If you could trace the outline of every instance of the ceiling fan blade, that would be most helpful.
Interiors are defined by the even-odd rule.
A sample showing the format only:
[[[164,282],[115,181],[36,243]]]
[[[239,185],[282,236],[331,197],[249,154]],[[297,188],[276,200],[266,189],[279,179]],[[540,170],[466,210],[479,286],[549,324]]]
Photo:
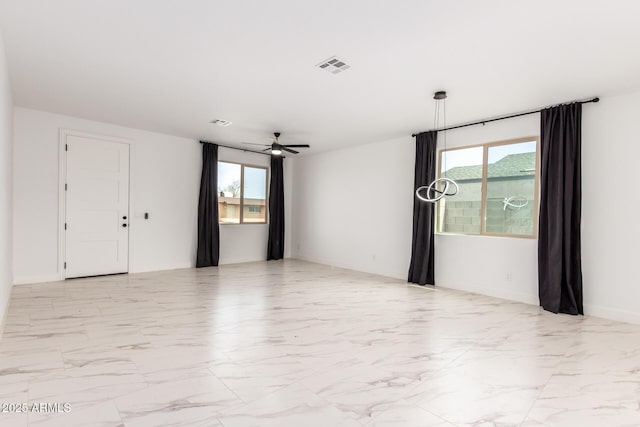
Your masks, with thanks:
[[[264,152],[269,151],[273,149],[269,146],[269,147],[261,151]]]
[[[297,144],[291,145],[287,144],[282,146],[289,147],[299,147],[310,148],[310,145],[306,144]]]
[[[285,151],[290,152],[296,154],[297,154],[300,152],[287,148],[287,146],[282,146],[282,149]]]
[[[242,142],[242,144],[247,145],[265,146],[270,145],[268,144],[251,143],[249,142]]]

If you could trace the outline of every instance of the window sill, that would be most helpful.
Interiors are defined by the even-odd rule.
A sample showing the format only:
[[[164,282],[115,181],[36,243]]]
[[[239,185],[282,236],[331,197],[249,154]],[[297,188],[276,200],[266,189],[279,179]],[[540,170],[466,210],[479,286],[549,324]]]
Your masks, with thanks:
[[[518,239],[537,240],[539,236],[535,235],[522,235],[500,234],[490,234],[486,233],[484,234],[472,234],[456,233],[436,232],[435,235],[438,236],[453,236],[476,237],[501,238],[513,238]]]
[[[256,225],[268,225],[268,223],[266,222],[259,222],[261,223],[256,222],[254,223],[219,223],[220,226],[237,226]]]

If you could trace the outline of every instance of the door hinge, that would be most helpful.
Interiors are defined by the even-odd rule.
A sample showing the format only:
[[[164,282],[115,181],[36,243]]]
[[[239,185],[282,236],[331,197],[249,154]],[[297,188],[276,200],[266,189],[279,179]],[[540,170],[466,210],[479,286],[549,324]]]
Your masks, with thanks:
[[[65,144],[65,151],[68,151],[68,144]]]
[[[68,268],[67,267],[67,263],[65,261],[64,263],[64,269]]]
[[[64,229],[67,230],[67,223],[64,224]]]
[[[65,183],[65,191],[69,190],[68,189],[68,185],[69,184]]]

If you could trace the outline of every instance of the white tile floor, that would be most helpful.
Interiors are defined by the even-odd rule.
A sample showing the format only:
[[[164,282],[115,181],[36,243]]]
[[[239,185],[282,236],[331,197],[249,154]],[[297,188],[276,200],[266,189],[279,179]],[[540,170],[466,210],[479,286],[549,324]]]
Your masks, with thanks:
[[[87,279],[14,287],[4,336],[0,344],[0,403],[71,403],[70,413],[0,413],[0,426],[297,426],[572,426],[640,426],[640,326],[597,319],[548,314],[537,307],[448,290],[408,286],[402,281],[297,261],[243,264],[198,270],[185,270]]]

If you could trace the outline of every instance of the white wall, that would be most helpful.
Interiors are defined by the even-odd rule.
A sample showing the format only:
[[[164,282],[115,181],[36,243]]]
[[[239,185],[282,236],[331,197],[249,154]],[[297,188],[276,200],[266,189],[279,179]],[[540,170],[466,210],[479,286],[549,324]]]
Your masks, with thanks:
[[[297,159],[295,166],[294,203],[294,256],[313,261],[406,279],[410,256],[414,144],[411,137],[340,150]],[[588,104],[583,107],[583,260],[585,313],[593,315],[640,323],[640,285],[636,270],[640,227],[634,215],[640,212],[640,200],[634,195],[640,147],[637,141],[640,130],[640,92],[616,97],[602,97],[600,104]],[[436,239],[436,281],[438,285],[525,302],[537,305],[537,240],[493,237],[438,235]],[[447,147],[460,146],[530,136],[539,134],[539,114],[456,130],[447,134]]]
[[[640,201],[637,190],[640,159],[640,92],[614,97],[601,97],[599,104],[584,106],[583,111],[583,166],[582,247],[585,312],[603,317],[640,323],[640,281],[637,268],[639,261],[640,224],[637,216],[640,212]]]
[[[355,147],[298,158],[294,166],[294,236],[293,249],[294,257],[321,263],[406,279],[411,247],[412,223],[412,200],[414,145],[410,137],[397,140]]]
[[[0,33],[0,334],[1,336],[10,296],[13,279],[12,255],[13,255],[13,124],[13,107],[11,89],[3,40]]]
[[[60,115],[21,108],[15,108],[15,256],[14,263],[16,284],[58,280],[58,157],[59,129],[63,128],[98,134],[125,138],[131,140],[131,175],[130,272],[137,272],[188,267],[193,265],[196,244],[197,208],[200,167],[200,144],[192,140],[127,128]],[[149,212],[149,221],[143,218],[145,212]]]
[[[28,283],[59,280],[58,267],[58,136],[60,127],[91,133],[128,138],[132,146],[131,177],[132,218],[130,232],[131,272],[150,271],[194,267],[197,241],[197,209],[201,167],[201,145],[193,140],[23,108],[15,108],[15,260],[15,283]],[[221,263],[265,260],[267,232],[266,226],[242,226],[221,229]],[[221,149],[221,159],[250,162],[256,160],[244,153]],[[267,156],[255,155],[263,162],[268,160]],[[143,218],[145,212],[149,212],[149,221]]]

